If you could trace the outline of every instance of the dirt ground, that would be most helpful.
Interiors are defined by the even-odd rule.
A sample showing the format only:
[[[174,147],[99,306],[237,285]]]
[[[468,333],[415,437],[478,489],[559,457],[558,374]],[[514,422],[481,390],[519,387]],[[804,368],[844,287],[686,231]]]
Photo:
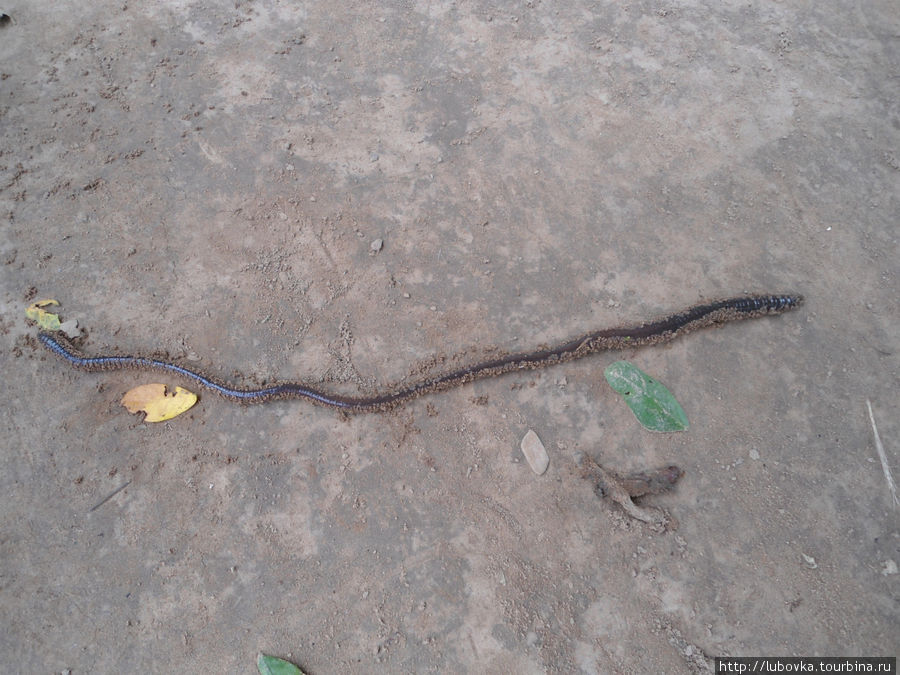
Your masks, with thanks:
[[[10,1],[0,30],[0,362],[5,382],[0,410],[0,668],[4,673],[254,672],[257,651],[292,659],[310,673],[431,672],[707,673],[718,655],[896,655],[900,641],[900,509],[893,506],[865,404],[870,401],[887,457],[900,475],[898,217],[900,210],[900,17],[892,0],[857,2],[401,2],[379,3]],[[127,388],[149,382],[186,383],[140,372],[77,373],[38,346],[23,311],[31,300],[53,297],[86,330],[89,353],[161,353],[235,383],[297,378],[344,394],[381,390],[456,353],[473,360],[493,346],[516,351],[606,326],[638,322],[708,299],[747,292],[799,292],[808,299],[800,311],[692,334],[667,346],[597,356],[552,368],[494,378],[412,402],[392,413],[349,416],[298,401],[241,407],[206,392],[191,412],[162,424],[145,424],[118,404]],[[644,500],[677,518],[678,529],[658,533],[595,495],[574,464],[578,451],[619,472],[676,462],[686,472],[674,492]],[[606,364],[626,357],[672,389],[692,421],[688,432],[658,435],[643,430],[602,376]],[[548,472],[535,476],[518,446],[532,428],[551,453]]]

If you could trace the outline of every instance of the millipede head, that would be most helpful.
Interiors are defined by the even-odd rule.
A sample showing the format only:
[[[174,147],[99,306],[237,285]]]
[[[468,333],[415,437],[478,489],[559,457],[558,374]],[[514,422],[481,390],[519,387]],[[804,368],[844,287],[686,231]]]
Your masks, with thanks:
[[[768,310],[776,312],[783,311],[796,308],[802,305],[804,301],[803,295],[779,295],[777,296],[772,296],[768,298]]]

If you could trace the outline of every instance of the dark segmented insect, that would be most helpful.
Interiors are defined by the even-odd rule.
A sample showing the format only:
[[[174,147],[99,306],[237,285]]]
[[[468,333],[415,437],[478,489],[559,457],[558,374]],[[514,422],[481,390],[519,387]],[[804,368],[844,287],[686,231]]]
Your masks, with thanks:
[[[799,307],[804,299],[798,295],[754,295],[727,299],[701,304],[653,321],[632,326],[595,331],[551,347],[541,347],[531,351],[503,355],[408,384],[401,384],[381,394],[350,396],[327,392],[308,384],[286,381],[259,388],[251,388],[231,385],[215,378],[166,360],[139,356],[87,356],[62,335],[43,332],[38,336],[43,345],[76,368],[90,372],[129,369],[162,371],[179,375],[229,400],[250,404],[282,399],[303,399],[322,405],[350,412],[381,411],[418,396],[459,386],[477,379],[496,376],[516,370],[541,368],[586,356],[593,353],[660,344],[692,331],[727,322],[781,313]]]

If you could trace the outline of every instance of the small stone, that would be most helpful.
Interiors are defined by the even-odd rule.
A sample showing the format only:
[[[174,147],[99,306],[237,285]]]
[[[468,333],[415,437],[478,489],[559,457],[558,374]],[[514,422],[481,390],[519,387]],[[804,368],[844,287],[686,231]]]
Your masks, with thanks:
[[[81,331],[78,327],[78,323],[76,319],[70,319],[60,324],[59,330],[66,334],[70,338],[74,339],[81,336]]]
[[[884,576],[894,575],[898,573],[898,566],[896,562],[892,559],[888,559],[881,564],[883,568],[881,574]]]
[[[547,470],[549,463],[549,457],[543,444],[537,435],[533,430],[529,430],[522,439],[521,444],[521,449],[533,472],[538,475],[542,475]]]
[[[758,451],[754,448],[750,448],[749,455],[752,460],[758,460],[760,459],[760,455]]]
[[[804,554],[806,553],[800,553],[806,565],[810,569],[817,569],[818,565],[814,557]]]
[[[380,237],[371,242],[370,247],[372,251],[376,252],[380,251],[383,247],[383,241]]]

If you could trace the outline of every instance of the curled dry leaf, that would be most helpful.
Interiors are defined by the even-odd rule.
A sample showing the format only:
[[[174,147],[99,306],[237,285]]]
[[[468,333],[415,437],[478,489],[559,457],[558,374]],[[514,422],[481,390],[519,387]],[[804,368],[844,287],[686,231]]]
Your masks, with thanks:
[[[58,315],[47,311],[42,308],[50,306],[59,306],[59,302],[52,299],[47,299],[32,303],[26,310],[26,317],[36,322],[42,330],[55,331],[59,330],[60,326],[60,319]]]
[[[169,420],[181,414],[192,407],[197,402],[197,395],[186,389],[176,386],[174,393],[169,392],[165,384],[158,383],[140,385],[128,391],[122,398],[122,403],[131,413],[146,412],[144,422],[157,422]]]

